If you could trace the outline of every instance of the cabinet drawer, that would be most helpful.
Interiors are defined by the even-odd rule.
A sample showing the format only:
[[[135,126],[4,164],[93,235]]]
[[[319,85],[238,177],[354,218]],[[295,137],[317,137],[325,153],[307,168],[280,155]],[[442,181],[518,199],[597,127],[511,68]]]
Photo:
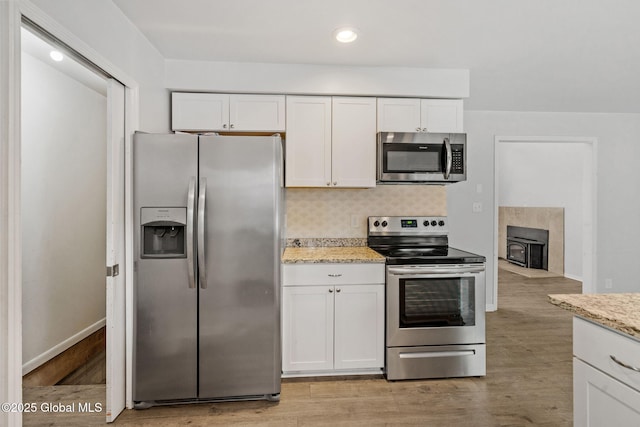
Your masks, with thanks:
[[[611,356],[615,357],[620,362],[640,369],[640,341],[574,316],[573,327],[573,352],[576,357],[635,389],[640,391],[640,372],[624,367],[614,361]]]
[[[282,270],[283,286],[320,285],[370,284],[384,284],[385,280],[385,265],[381,263],[379,264],[340,264],[333,263],[329,264],[284,264]]]

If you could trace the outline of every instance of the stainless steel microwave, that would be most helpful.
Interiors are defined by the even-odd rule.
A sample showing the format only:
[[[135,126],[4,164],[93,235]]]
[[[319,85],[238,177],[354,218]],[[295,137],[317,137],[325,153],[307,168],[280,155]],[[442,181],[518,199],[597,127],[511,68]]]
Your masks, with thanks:
[[[383,184],[452,183],[466,180],[466,133],[379,132],[377,140],[377,184]]]

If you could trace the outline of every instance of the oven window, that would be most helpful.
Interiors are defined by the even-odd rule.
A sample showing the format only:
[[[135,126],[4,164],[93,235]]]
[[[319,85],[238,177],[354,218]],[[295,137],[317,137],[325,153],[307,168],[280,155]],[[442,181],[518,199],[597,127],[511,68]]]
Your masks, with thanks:
[[[400,328],[436,327],[457,326],[475,326],[475,293],[474,278],[463,278],[400,279],[400,301],[399,320]]]

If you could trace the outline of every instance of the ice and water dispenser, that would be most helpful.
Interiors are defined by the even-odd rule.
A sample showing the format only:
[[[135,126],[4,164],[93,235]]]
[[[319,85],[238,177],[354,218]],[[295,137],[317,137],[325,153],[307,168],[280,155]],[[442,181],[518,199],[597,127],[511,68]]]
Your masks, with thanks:
[[[186,208],[141,208],[141,229],[142,237],[141,258],[186,258]]]

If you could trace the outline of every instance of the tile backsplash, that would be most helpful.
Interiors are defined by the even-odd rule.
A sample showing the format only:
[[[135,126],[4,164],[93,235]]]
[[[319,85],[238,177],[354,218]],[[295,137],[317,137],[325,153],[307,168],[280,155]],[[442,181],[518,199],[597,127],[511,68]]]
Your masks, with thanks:
[[[447,214],[446,201],[446,187],[435,185],[384,185],[368,189],[355,189],[291,188],[286,189],[286,238],[328,237],[343,238],[367,238],[367,216],[388,216],[401,215],[430,216],[443,216]]]

